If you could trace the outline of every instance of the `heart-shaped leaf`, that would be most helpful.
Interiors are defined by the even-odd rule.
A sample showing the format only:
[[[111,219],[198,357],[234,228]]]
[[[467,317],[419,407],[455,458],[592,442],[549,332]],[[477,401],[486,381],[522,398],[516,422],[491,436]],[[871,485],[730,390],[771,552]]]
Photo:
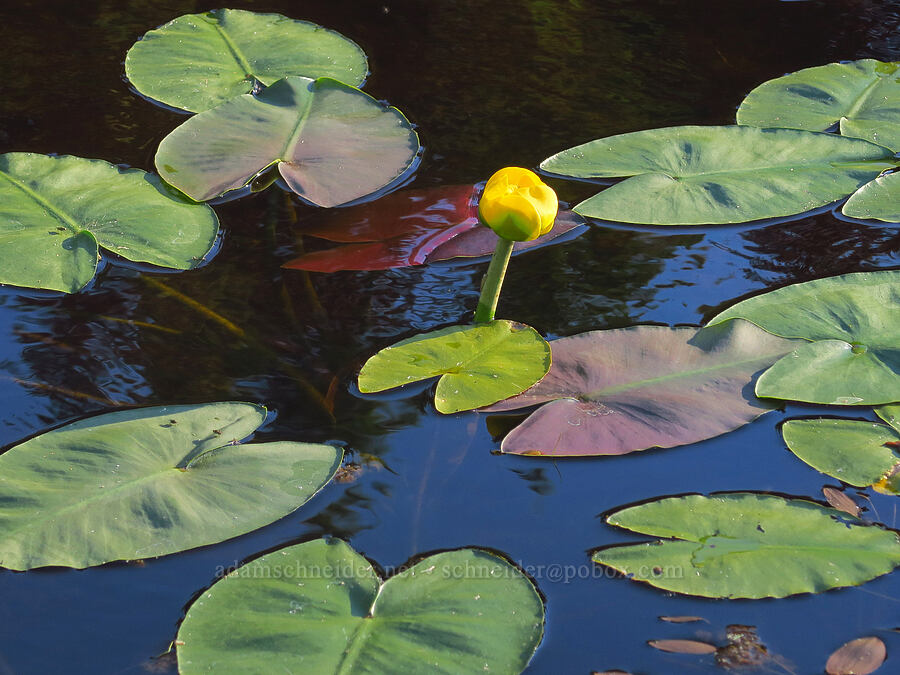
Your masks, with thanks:
[[[895,166],[890,150],[862,140],[796,130],[730,126],[711,127],[683,126],[630,133],[592,141],[561,152],[541,162],[542,170],[576,178],[606,178],[631,176],[573,207],[576,212],[584,216],[619,222],[664,225],[725,224],[796,215],[844,198],[888,168]]]
[[[550,346],[532,327],[505,320],[496,320],[488,323],[469,326],[455,326],[415,336],[379,351],[365,363],[359,375],[359,390],[365,393],[373,393],[434,377],[440,376],[435,393],[435,406],[438,411],[447,414],[482,407],[520,393],[542,378],[550,368]]]
[[[737,124],[746,125],[824,131],[839,123],[841,135],[865,139],[897,151],[900,147],[900,64],[865,59],[846,63],[836,63],[808,68],[765,82],[751,91],[741,104],[737,113]]]
[[[320,539],[275,551],[240,567],[213,585],[188,610],[176,641],[179,671],[183,674],[214,672],[223,674],[256,672],[335,673],[520,673],[527,665],[543,635],[543,603],[531,582],[507,561],[485,550],[465,549],[431,555],[383,582],[367,560],[342,541]]]
[[[265,408],[247,403],[228,402],[191,406],[165,406],[110,413],[75,422],[30,439],[0,455],[0,566],[20,570],[52,565],[82,568],[116,560],[154,557],[214,543],[255,530],[292,512],[312,497],[333,476],[341,461],[342,450],[326,445],[280,442],[243,445],[238,442],[253,432],[266,418]]]
[[[367,59],[360,47],[340,34],[310,22],[293,20],[279,14],[260,14],[243,10],[219,9],[199,14],[183,15],[147,33],[129,49],[125,61],[126,76],[141,94],[170,106],[194,112],[207,110],[241,94],[251,93],[257,84],[269,85],[286,76],[329,77],[354,85],[361,85],[367,74]]]
[[[830,419],[789,420],[782,427],[782,434],[789,449],[802,460],[819,471],[849,484],[861,487],[875,485],[886,478],[890,479],[900,466],[900,425],[895,421],[893,426],[861,421]],[[893,410],[898,410],[900,405],[876,409],[886,420]]]
[[[900,172],[893,172],[879,177],[863,186],[852,195],[842,207],[842,213],[850,218],[873,219],[889,222],[900,222]]]
[[[289,188],[311,204],[330,207],[360,199],[395,183],[413,168],[419,148],[418,137],[409,122],[398,109],[385,105],[353,87],[329,78],[311,79],[287,76],[257,95],[242,95],[188,119],[162,140],[156,154],[156,166],[164,179],[199,202],[245,186],[258,173],[274,164]]]
[[[799,593],[815,593],[834,588],[857,585],[888,572],[900,564],[900,542],[894,532],[866,524],[842,512],[804,500],[745,493],[693,495],[660,499],[609,514],[607,523],[643,534],[660,537],[662,541],[616,546],[594,552],[593,560],[638,580],[668,591],[707,597],[732,598],[783,597]]]
[[[520,395],[487,408],[490,413],[545,403],[503,439],[501,450],[506,453],[553,456],[594,455],[616,455],[653,447],[671,447],[700,441],[731,431],[751,421],[767,410],[748,390],[754,375],[791,349],[794,343],[768,334],[746,321],[712,329],[648,326],[590,332],[551,341],[552,365],[548,374],[536,385]]]
[[[900,346],[897,339],[897,327],[900,323],[900,271],[880,271],[837,276],[788,286],[740,302],[714,317],[708,324],[713,325],[735,318],[743,318],[776,335],[813,341],[798,347],[762,375],[756,383],[757,396],[824,404],[851,405],[877,405],[900,401]]]
[[[460,232],[479,227],[477,216],[477,191],[473,185],[462,185],[434,188],[404,190],[389,194],[375,201],[336,210],[324,211],[314,217],[313,222],[304,224],[303,233],[346,245],[308,253],[285,264],[284,268],[323,272],[333,272],[343,270],[377,270],[423,264],[431,251]]]
[[[211,250],[218,232],[218,218],[209,206],[193,203],[167,186],[156,176],[136,169],[124,170],[103,161],[67,156],[54,157],[30,153],[9,153],[0,156],[0,283],[75,293],[91,281],[96,271],[101,247],[128,260],[184,270],[196,267]]]

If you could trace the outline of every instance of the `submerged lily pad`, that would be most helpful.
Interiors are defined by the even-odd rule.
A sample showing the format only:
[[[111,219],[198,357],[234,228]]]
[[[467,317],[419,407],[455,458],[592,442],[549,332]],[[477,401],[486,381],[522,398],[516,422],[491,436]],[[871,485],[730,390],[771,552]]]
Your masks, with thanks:
[[[123,170],[104,161],[68,156],[49,156],[31,153],[9,153],[0,156],[0,283],[74,293],[84,287],[95,275],[101,247],[128,260],[184,270],[196,267],[211,250],[218,232],[218,218],[208,206],[194,203],[169,188],[157,176],[135,169]]]
[[[520,393],[542,378],[550,367],[550,346],[532,327],[505,320],[496,320],[488,323],[465,326],[455,326],[415,336],[379,351],[364,364],[359,375],[359,390],[364,393],[373,393],[434,377],[440,376],[435,393],[435,406],[438,411],[447,414],[482,407]]]
[[[768,370],[757,380],[756,391],[757,396],[824,404],[849,405],[878,405],[900,401],[900,346],[897,328],[900,323],[900,271],[878,271],[843,275],[788,286],[740,302],[714,317],[708,324],[713,325],[735,318],[743,318],[776,335],[813,341],[798,347]]]
[[[384,581],[369,562],[342,541],[320,539],[275,551],[242,566],[213,585],[188,610],[176,641],[179,673],[259,673],[262,663],[266,672],[339,673],[428,673],[441,674],[485,672],[514,675],[524,670],[543,636],[544,606],[533,584],[509,562],[485,550],[464,549],[431,555]]]
[[[47,566],[89,567],[116,560],[155,557],[223,541],[271,523],[300,507],[330,480],[341,462],[342,450],[330,446],[288,442],[241,444],[267,418],[265,408],[247,403],[228,402],[197,405],[152,407],[105,414],[75,422],[32,438],[0,455],[0,567],[18,570]]]
[[[850,218],[873,219],[889,222],[900,222],[900,172],[893,172],[879,177],[863,186],[849,198],[842,208],[842,213]]]
[[[789,129],[764,129],[742,126],[684,126],[635,132],[592,141],[561,152],[541,162],[542,170],[576,178],[627,178],[573,207],[582,216],[620,222],[662,225],[687,225],[736,223],[794,215],[832,203],[847,196],[885,170],[896,165],[889,150],[867,141]]]
[[[895,533],[873,525],[868,525],[844,513],[806,500],[747,493],[734,493],[709,496],[695,495],[665,498],[617,511],[606,518],[609,524],[663,539],[659,541],[609,547],[593,553],[593,560],[638,580],[668,591],[715,598],[750,598],[783,597],[800,593],[817,593],[833,588],[858,585],[889,572],[900,564],[900,543]]]
[[[865,139],[897,151],[900,147],[900,63],[880,62],[872,58],[845,63],[836,63],[808,68],[765,82],[754,89],[742,102],[737,113],[737,124],[761,127],[775,127],[824,131],[839,123],[841,135]]]
[[[308,202],[319,206],[332,207],[356,200],[392,185],[413,168],[419,149],[418,137],[409,122],[398,109],[385,105],[356,88],[330,78],[311,79],[287,76],[257,95],[242,95],[188,119],[163,139],[156,153],[155,164],[164,179],[199,202],[245,186],[262,170],[275,166],[288,187]]]
[[[900,423],[894,422],[893,426],[871,422],[820,418],[816,419],[786,421],[782,427],[782,434],[789,449],[803,461],[819,471],[851,485],[862,487],[875,485],[885,481],[892,485],[896,483],[895,475],[900,467]],[[887,406],[876,411],[886,419],[892,412],[900,411],[900,406]]]
[[[264,14],[232,9],[219,9],[203,13],[184,15],[148,32],[128,50],[125,61],[126,76],[141,94],[170,106],[194,112],[206,110],[238,95],[251,93],[257,84],[269,85],[286,76],[331,77],[352,85],[361,85],[367,74],[367,58],[361,48],[343,35],[306,21],[293,20],[279,14]]]
[[[792,349],[795,343],[768,334],[749,322],[736,322],[710,329],[645,326],[590,332],[550,342],[553,362],[549,373],[536,385],[520,395],[487,408],[487,413],[544,404],[504,438],[500,448],[505,453],[553,456],[617,455],[653,447],[671,447],[701,441],[741,427],[768,410],[748,391],[755,374]]]

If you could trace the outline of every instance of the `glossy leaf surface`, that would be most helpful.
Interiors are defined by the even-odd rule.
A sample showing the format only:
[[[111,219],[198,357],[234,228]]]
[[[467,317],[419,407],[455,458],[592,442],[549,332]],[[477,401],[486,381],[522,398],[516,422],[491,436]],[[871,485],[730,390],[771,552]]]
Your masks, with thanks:
[[[805,69],[765,82],[754,89],[742,102],[737,113],[738,124],[760,127],[776,127],[824,131],[839,123],[841,135],[865,139],[890,148],[895,151],[900,149],[900,64],[880,62],[871,58],[845,63],[834,63]]]
[[[894,164],[890,150],[861,140],[795,130],[731,126],[708,127],[684,126],[635,132],[592,141],[561,152],[541,162],[542,170],[576,178],[602,178],[629,177],[573,207],[582,216],[620,222],[662,225],[690,225],[736,223],[794,215],[829,204],[847,196]]]
[[[74,293],[88,284],[96,272],[100,247],[129,260],[184,270],[196,267],[211,250],[218,232],[218,218],[208,206],[193,203],[167,186],[156,176],[136,169],[124,170],[103,161],[67,156],[54,157],[30,153],[10,153],[0,156],[0,283]]]
[[[482,407],[520,393],[542,378],[550,368],[550,346],[532,327],[505,320],[496,320],[488,323],[465,326],[455,326],[415,336],[386,348],[371,357],[363,366],[359,375],[359,389],[364,393],[373,393],[434,377],[440,376],[435,393],[435,408],[442,413],[452,413]]]
[[[878,271],[843,275],[787,286],[740,302],[714,317],[709,323],[713,325],[738,317],[751,321],[769,332],[786,337],[803,338],[812,342],[799,346],[760,377],[755,388],[758,396],[825,404],[852,405],[880,405],[900,400],[900,345],[897,328],[900,324],[900,271]]]
[[[418,138],[407,118],[395,108],[386,106],[356,88],[328,78],[313,80],[300,77],[286,77],[257,95],[242,95],[190,118],[165,137],[158,148],[155,160],[158,171],[165,180],[198,201],[207,200],[244,186],[259,172],[274,164],[287,186],[305,200],[317,206],[332,207],[365,197],[396,182],[414,165],[419,148]]]
[[[193,112],[205,111],[239,95],[251,93],[257,84],[269,85],[286,76],[331,77],[355,86],[361,85],[367,75],[367,59],[360,47],[344,36],[310,22],[294,20],[275,13],[261,14],[243,10],[217,9],[208,12],[181,16],[147,33],[129,49],[125,61],[126,76],[140,93],[163,104]]]
[[[591,332],[551,341],[552,367],[542,381],[520,395],[487,408],[488,413],[544,404],[502,440],[502,452],[554,456],[623,454],[652,447],[671,447],[700,441],[731,431],[751,421],[767,410],[749,391],[754,375],[791,349],[794,343],[768,334],[748,322],[735,322],[712,329],[678,328],[646,326]]]
[[[889,222],[900,222],[900,172],[893,172],[879,177],[863,186],[852,195],[842,207],[842,213],[849,217],[863,219],[874,219]]]
[[[180,673],[243,673],[264,671],[327,674],[336,673],[432,673],[441,674],[485,672],[516,675],[525,668],[543,635],[543,603],[531,582],[507,561],[484,550],[464,549],[435,554],[383,581],[368,561],[342,541],[319,539],[272,552],[247,564],[217,582],[190,607],[178,634],[177,650]]]
[[[156,557],[222,541],[270,524],[301,506],[329,481],[341,463],[342,451],[331,446],[288,442],[239,444],[266,420],[266,409],[252,404],[227,402],[192,406],[167,406],[135,409],[91,417],[36,436],[0,455],[0,566],[17,570],[48,566],[88,567],[116,560]]]
[[[734,493],[709,496],[693,495],[661,499],[616,511],[606,518],[609,524],[663,539],[659,541],[611,547],[594,552],[593,560],[638,580],[668,591],[706,597],[729,598],[783,597],[799,593],[815,593],[834,588],[858,585],[890,571],[900,563],[900,542],[894,532],[866,524],[842,512],[804,500],[749,493]]]

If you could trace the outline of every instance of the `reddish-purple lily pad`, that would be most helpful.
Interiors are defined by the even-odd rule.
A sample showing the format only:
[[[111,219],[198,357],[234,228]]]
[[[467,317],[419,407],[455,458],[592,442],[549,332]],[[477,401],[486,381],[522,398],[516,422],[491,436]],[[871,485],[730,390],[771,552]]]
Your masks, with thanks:
[[[483,409],[492,413],[543,404],[503,440],[501,449],[504,453],[552,456],[620,455],[653,447],[671,447],[701,441],[741,427],[769,409],[753,395],[752,383],[756,375],[796,346],[794,341],[774,336],[743,320],[700,329],[685,327],[641,326],[585,333],[551,341],[552,366],[543,380],[519,395]]]

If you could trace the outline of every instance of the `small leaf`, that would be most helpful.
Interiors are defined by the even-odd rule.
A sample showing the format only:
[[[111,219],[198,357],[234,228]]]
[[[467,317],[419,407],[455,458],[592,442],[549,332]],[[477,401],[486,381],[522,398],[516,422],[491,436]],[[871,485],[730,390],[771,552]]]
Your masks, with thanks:
[[[845,492],[826,485],[822,490],[824,496],[829,505],[834,508],[849,514],[855,518],[859,517],[861,510],[858,504],[849,496]]]
[[[900,102],[900,82],[898,78],[898,63],[885,63],[870,58],[844,63],[834,63],[804,69],[763,83],[750,92],[737,111],[737,124],[761,127],[775,127],[824,131],[839,123],[841,135],[865,139],[896,151],[900,149],[900,120],[896,115]]]
[[[138,91],[147,97],[173,107],[195,112],[207,110],[241,94],[250,93],[258,82],[268,86],[284,77],[292,75],[310,78],[331,77],[353,85],[361,85],[367,74],[367,59],[360,47],[340,34],[310,22],[293,20],[279,14],[264,14],[232,9],[218,9],[200,14],[183,15],[156,29],[149,31],[129,49],[125,61],[126,76]]]
[[[653,542],[613,546],[596,551],[591,558],[596,562],[608,566],[633,579],[669,591],[707,597],[730,598],[784,597],[804,592],[815,593],[834,588],[858,585],[892,570],[900,563],[900,542],[894,532],[863,523],[843,513],[809,501],[748,493],[723,493],[710,496],[694,495],[665,498],[616,511],[607,517],[607,523],[661,539]]]
[[[504,320],[497,320],[489,323],[470,326],[455,326],[415,336],[397,343],[377,353],[364,364],[359,375],[359,388],[362,393],[377,392],[441,375],[435,394],[435,406],[439,412],[448,414],[484,406],[520,393],[545,376],[550,366],[550,346],[532,327]]]
[[[356,88],[329,78],[287,77],[276,82],[258,95],[244,94],[190,118],[165,137],[157,150],[155,162],[160,175],[168,182],[198,201],[208,200],[246,185],[261,171],[274,165],[289,188],[313,205],[332,207],[360,199],[396,183],[413,168],[419,148],[418,137],[409,122],[398,109],[384,105]]]
[[[867,675],[877,670],[887,658],[886,648],[882,640],[876,637],[864,637],[846,643],[833,653],[829,658],[826,664],[826,674],[831,675]]]
[[[27,440],[0,455],[0,566],[19,571],[46,566],[90,567],[112,561],[150,558],[215,543],[261,528],[299,508],[329,481],[341,463],[342,451],[331,446],[288,442],[241,444],[266,418],[265,408],[247,403],[223,403],[143,408],[105,414],[74,422]]]
[[[656,649],[667,652],[685,654],[706,654],[715,653],[718,648],[714,645],[698,641],[682,639],[665,639],[661,640],[649,640],[647,644]]]
[[[842,213],[848,217],[862,219],[873,219],[895,223],[900,222],[900,171],[883,175],[864,185],[853,194],[842,207]]]
[[[657,617],[662,621],[677,624],[681,623],[702,622],[710,623],[705,618],[697,616],[661,616]]]
[[[544,606],[533,584],[516,568],[495,554],[480,549],[463,549],[430,555],[383,582],[370,563],[342,541],[320,539],[271,552],[238,569],[214,584],[189,608],[178,633],[177,655],[180,674],[215,672],[224,675],[266,671],[323,675],[356,672],[383,673],[489,673],[515,675],[526,667],[543,635]]]
[[[733,126],[710,127],[688,126],[634,132],[597,140],[560,152],[541,163],[542,170],[576,178],[628,177],[573,207],[582,216],[619,222],[661,225],[694,225],[736,223],[794,215],[830,204],[847,196],[895,164],[890,150],[866,141],[804,131]]]

